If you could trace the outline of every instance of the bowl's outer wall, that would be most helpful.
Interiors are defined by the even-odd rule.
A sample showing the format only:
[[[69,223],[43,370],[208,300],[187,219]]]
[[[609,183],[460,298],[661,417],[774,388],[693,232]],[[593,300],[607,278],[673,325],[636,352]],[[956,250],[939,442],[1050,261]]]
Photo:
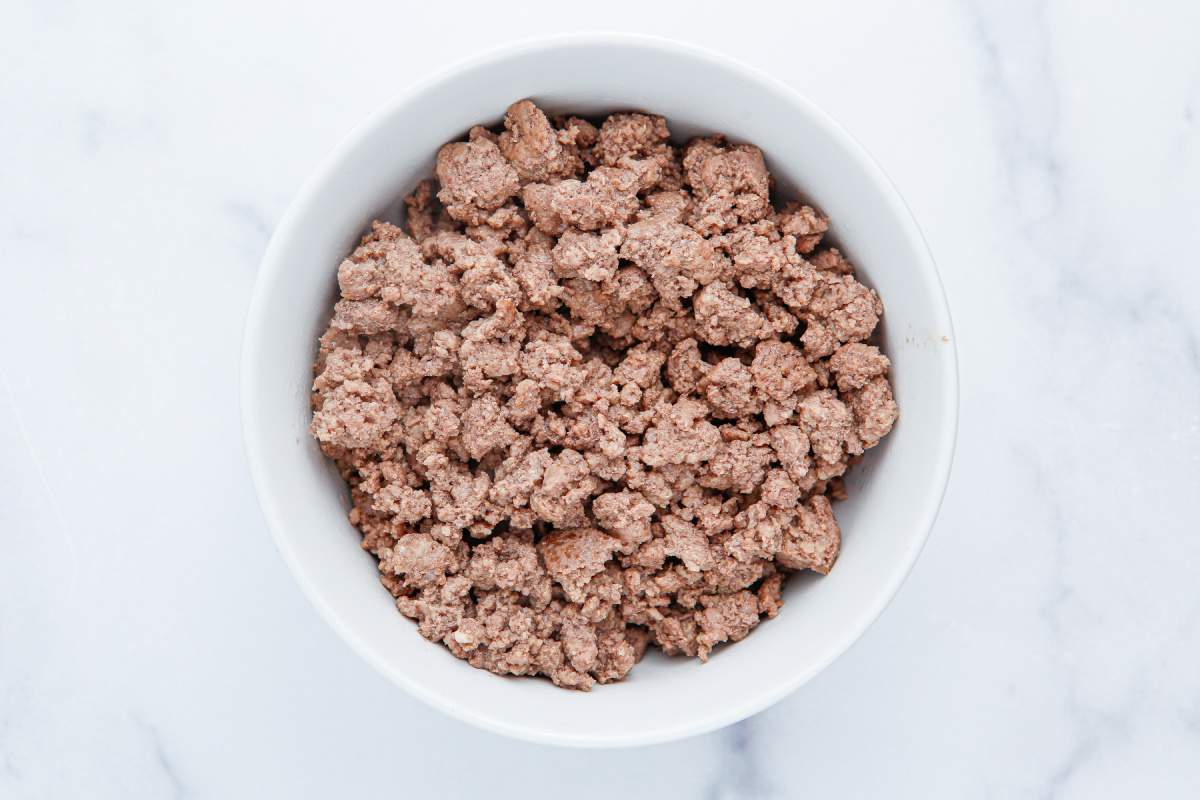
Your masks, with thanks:
[[[456,68],[392,101],[352,134],[304,187],[276,230],[265,257],[248,318],[243,358],[243,415],[248,456],[264,512],[286,560],[317,609],[362,656],[401,686],[445,711],[493,730],[538,741],[580,745],[626,745],[668,740],[709,730],[748,716],[794,689],[840,655],[881,612],[911,568],[933,522],[950,469],[957,414],[957,375],[951,324],[935,268],[910,214],[885,176],[846,133],[800,96],[775,81],[706,52],[658,40],[592,35],[525,45]],[[893,433],[856,468],[849,482],[850,499],[836,506],[844,538],[840,562],[827,578],[797,577],[787,589],[785,610],[740,644],[720,650],[708,664],[649,655],[624,682],[585,694],[560,690],[541,680],[503,679],[474,669],[418,636],[413,623],[399,615],[348,520],[345,488],[308,433],[311,372],[316,340],[327,324],[334,296],[336,267],[371,220],[432,171],[436,149],[480,121],[496,122],[512,100],[530,96],[548,110],[590,115],[639,108],[666,115],[676,139],[717,131],[761,146],[782,196],[802,192],[832,218],[832,234],[887,306],[881,342],[893,363],[893,382],[902,417]]]

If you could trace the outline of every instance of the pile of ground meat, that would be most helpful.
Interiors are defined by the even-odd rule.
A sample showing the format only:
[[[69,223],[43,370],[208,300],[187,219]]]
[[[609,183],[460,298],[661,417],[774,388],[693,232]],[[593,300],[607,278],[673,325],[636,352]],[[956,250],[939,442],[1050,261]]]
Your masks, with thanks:
[[[715,645],[743,639],[761,620],[778,614],[786,575],[805,568],[827,574],[838,555],[840,535],[829,501],[845,496],[841,477],[853,461],[890,431],[898,412],[887,377],[889,361],[869,339],[883,306],[837,249],[821,244],[829,221],[810,205],[770,203],[771,181],[760,149],[716,136],[673,145],[665,118],[639,113],[613,113],[599,127],[579,117],[550,118],[527,99],[508,108],[500,133],[480,126],[438,152],[436,174],[407,197],[405,228],[378,221],[337,271],[341,294],[315,364],[312,432],[348,481],[354,505],[350,514],[401,612],[417,621],[419,633],[477,667],[503,674],[548,676],[558,686],[581,689],[622,679],[653,643],[667,653],[708,658]]]

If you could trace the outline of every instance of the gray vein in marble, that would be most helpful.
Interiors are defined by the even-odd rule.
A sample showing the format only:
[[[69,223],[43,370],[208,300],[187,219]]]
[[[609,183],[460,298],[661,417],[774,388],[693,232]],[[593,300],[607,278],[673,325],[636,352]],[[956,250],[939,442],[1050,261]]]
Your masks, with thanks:
[[[1037,499],[1046,523],[1042,527],[1052,538],[1049,550],[1049,585],[1042,594],[1044,598],[1039,605],[1039,613],[1049,632],[1049,654],[1057,666],[1057,678],[1062,687],[1064,711],[1075,733],[1065,755],[1045,779],[1041,796],[1046,800],[1052,800],[1062,796],[1079,770],[1098,753],[1101,745],[1094,733],[1081,719],[1083,714],[1077,692],[1076,681],[1069,658],[1063,651],[1063,634],[1067,626],[1063,619],[1065,606],[1075,594],[1065,577],[1065,565],[1068,549],[1069,522],[1053,484],[1051,471],[1037,451],[1022,444],[1012,446],[1013,462],[1026,465],[1031,496]]]
[[[765,800],[776,795],[772,788],[764,782],[763,777],[766,773],[759,765],[759,754],[755,746],[756,722],[753,717],[729,728],[721,734],[724,754],[719,772],[705,794],[706,800],[741,800],[746,797]]]
[[[98,153],[102,148],[107,130],[107,121],[105,113],[101,110],[93,110],[83,113],[81,117],[82,139],[82,149],[85,154],[92,156]]]
[[[1182,115],[1185,131],[1200,125],[1200,62],[1193,71],[1192,76],[1188,83],[1183,105]]]
[[[1160,289],[1147,287],[1142,296],[1129,304],[1134,311],[1134,319],[1142,325],[1154,321],[1166,321],[1171,330],[1180,338],[1181,349],[1191,370],[1193,379],[1200,383],[1200,336],[1197,332],[1195,323],[1178,303],[1166,297]]]
[[[221,204],[221,212],[234,227],[231,238],[233,245],[251,270],[257,270],[259,261],[266,250],[266,244],[270,239],[272,226],[267,215],[256,205],[245,199],[230,199]]]
[[[1058,678],[1062,686],[1063,709],[1074,733],[1067,753],[1046,779],[1042,798],[1054,800],[1067,792],[1075,775],[1116,741],[1128,734],[1131,713],[1138,702],[1136,689],[1124,703],[1129,707],[1118,714],[1110,714],[1088,706],[1081,692],[1077,665],[1073,663],[1065,639],[1071,628],[1063,618],[1065,607],[1077,594],[1065,579],[1065,567],[1073,525],[1055,491],[1051,471],[1039,453],[1018,445],[1012,451],[1016,461],[1028,465],[1030,492],[1045,510],[1046,524],[1044,528],[1052,535],[1050,582],[1039,610],[1051,633],[1050,655],[1057,665]]]
[[[187,792],[176,765],[166,751],[161,735],[157,729],[143,719],[135,715],[133,720],[149,741],[153,758],[170,787],[172,796],[178,798],[186,797]]]
[[[1067,198],[1066,173],[1056,142],[1060,114],[1059,81],[1052,67],[1052,41],[1045,3],[1006,4],[997,18],[996,6],[971,0],[967,4],[971,32],[983,57],[983,84],[991,94],[994,120],[1017,233],[1036,260],[1035,270],[1050,272],[1055,278],[1045,291],[1035,293],[1040,305],[1036,321],[1060,335],[1069,323],[1062,315],[1073,303],[1088,306],[1087,311],[1113,315],[1137,325],[1166,322],[1174,331],[1191,374],[1200,380],[1200,345],[1193,322],[1178,300],[1166,297],[1158,289],[1142,286],[1098,280],[1103,271],[1082,266],[1115,259],[1109,242],[1101,243],[1087,231],[1067,230],[1058,218],[1066,203],[1087,203],[1087,198]],[[1195,119],[1200,80],[1199,70],[1182,116],[1190,124]],[[1031,217],[1025,211],[1047,195],[1053,202]],[[1124,265],[1113,262],[1113,274],[1122,275]],[[1091,312],[1085,324],[1102,318]],[[1015,51],[1022,47],[1032,48],[1032,53]],[[1033,191],[1040,183],[1048,192]],[[1019,81],[1011,75],[1014,71],[1024,76]]]
[[[272,232],[272,226],[266,214],[253,203],[243,200],[229,200],[222,205],[223,214],[238,227],[244,239],[239,248],[251,261],[251,266],[257,269],[259,259],[264,251]]]
[[[1038,304],[1035,321],[1058,335],[1080,320],[1068,321],[1062,312],[1082,303],[1087,325],[1103,318],[1095,312],[1120,318],[1140,326],[1164,322],[1173,330],[1190,374],[1200,381],[1200,343],[1190,316],[1179,301],[1148,285],[1100,280],[1109,270],[1096,270],[1094,264],[1119,260],[1105,234],[1071,229],[1058,219],[1068,203],[1086,206],[1087,198],[1068,198],[1064,163],[1056,148],[1060,113],[1059,80],[1052,67],[1053,44],[1046,3],[1007,4],[997,17],[997,6],[970,0],[966,5],[972,35],[983,57],[982,84],[991,95],[994,121],[1016,233],[1035,262],[1031,269],[1053,275],[1050,285],[1032,293]],[[1198,91],[1192,90],[1185,108],[1184,120],[1195,119]],[[1123,275],[1126,265],[1110,262],[1112,274]],[[1032,215],[1026,210],[1049,198],[1048,204]],[[1017,257],[1010,266],[1018,268],[1024,259]],[[1200,71],[1194,84],[1200,90]]]
[[[1180,114],[1180,124],[1170,143],[1171,158],[1170,163],[1174,170],[1172,174],[1168,176],[1169,180],[1178,178],[1179,165],[1187,165],[1200,138],[1197,134],[1200,127],[1200,62],[1193,70],[1185,91]]]
[[[983,85],[991,96],[1010,197],[1015,214],[1027,215],[1030,205],[1046,205],[1043,209],[1022,221],[1030,232],[1057,215],[1063,204],[1063,171],[1056,147],[1060,102],[1055,77],[1051,68],[1051,41],[1045,3],[1035,2],[1008,3],[1001,6],[976,0],[968,0],[965,5],[969,23],[968,29],[982,56]],[[1010,22],[1015,17],[1021,21],[1022,42],[1034,47],[1033,57],[1021,60],[1020,65],[1032,69],[1033,79],[1017,84],[1009,75],[1008,40],[1003,40],[993,13]],[[1030,196],[1031,189],[1040,184],[1045,198]]]
[[[1175,337],[1183,360],[1181,365],[1187,368],[1193,381],[1200,383],[1200,338],[1193,320],[1182,305],[1180,299],[1168,296],[1159,286],[1147,285],[1131,288],[1124,284],[1103,280],[1077,264],[1094,263],[1108,258],[1103,248],[1055,262],[1056,278],[1050,290],[1042,294],[1040,302],[1045,306],[1041,318],[1053,330],[1054,312],[1062,313],[1082,304],[1088,312],[1085,323],[1118,321],[1133,328],[1144,329],[1153,324],[1163,324]],[[1118,271],[1122,265],[1114,263],[1113,268]],[[1062,320],[1059,329],[1068,324]]]
[[[1057,494],[1051,490],[1052,478],[1037,452],[1021,444],[1013,445],[1013,455],[1015,463],[1028,465],[1029,473],[1030,491],[1040,500],[1046,516],[1047,528],[1052,537],[1050,570],[1052,582],[1039,609],[1040,614],[1052,632],[1055,641],[1060,637],[1063,627],[1061,616],[1063,606],[1073,596],[1073,591],[1064,578],[1064,567],[1067,551],[1068,523]]]
[[[1129,735],[1129,714],[1102,714],[1088,709],[1080,700],[1076,685],[1073,680],[1067,687],[1065,707],[1069,718],[1078,732],[1071,749],[1048,779],[1043,797],[1047,800],[1054,800],[1062,796],[1069,790],[1072,780],[1087,765],[1101,758],[1106,750],[1111,748]]]
[[[78,549],[70,526],[66,524],[61,508],[50,483],[47,479],[45,470],[33,444],[5,370],[0,365],[0,382],[16,428],[27,453],[47,502],[53,515],[54,522],[62,539],[66,544],[70,559],[70,571],[66,577],[64,594],[68,601],[74,598],[78,584],[77,578],[80,567],[80,561]]]
[[[1189,706],[1182,704],[1179,710],[1179,718],[1187,729],[1200,741],[1200,697]]]

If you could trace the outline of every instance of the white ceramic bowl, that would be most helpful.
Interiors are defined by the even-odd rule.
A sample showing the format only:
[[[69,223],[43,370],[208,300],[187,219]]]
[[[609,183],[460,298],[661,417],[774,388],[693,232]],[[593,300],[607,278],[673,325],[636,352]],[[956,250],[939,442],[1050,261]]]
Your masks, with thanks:
[[[949,315],[935,266],[913,218],[882,170],[842,128],[798,93],[773,79],[713,53],[659,39],[591,34],[524,43],[454,67],[394,98],[353,132],[321,165],[282,218],[266,252],[248,315],[242,363],[242,414],[248,459],[264,513],[288,566],[319,612],[363,658],[405,690],[460,719],[519,738],[567,745],[606,746],[654,743],[704,732],[746,718],[796,689],[844,652],[880,614],[911,569],[935,518],[950,471],[957,421],[956,358]],[[317,338],[327,325],[336,291],[336,266],[375,216],[395,213],[397,198],[432,173],[437,148],[479,122],[498,123],[510,101],[531,96],[545,109],[588,115],[639,108],[665,115],[677,139],[715,132],[760,145],[784,198],[799,190],[832,218],[831,234],[886,303],[881,345],[890,357],[901,418],[893,433],[850,473],[849,498],[835,509],[843,531],[843,550],[830,576],[799,575],[787,586],[785,609],[742,642],[719,650],[707,664],[649,653],[624,682],[583,693],[560,690],[544,680],[502,678],[473,668],[420,637],[413,623],[399,614],[346,515],[349,505],[345,486],[308,433],[311,372]]]

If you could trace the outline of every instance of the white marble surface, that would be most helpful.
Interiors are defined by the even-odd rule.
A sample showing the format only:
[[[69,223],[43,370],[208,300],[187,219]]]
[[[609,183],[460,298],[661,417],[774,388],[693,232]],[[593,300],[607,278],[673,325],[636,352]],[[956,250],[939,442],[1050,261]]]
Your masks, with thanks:
[[[1200,57],[1197,3],[813,3],[784,15],[758,3],[693,3],[686,17],[646,2],[606,2],[603,13],[540,2],[474,4],[326,3],[96,3],[7,0],[0,17],[0,269],[4,278],[0,405],[0,797],[477,796],[512,797],[1195,797],[1200,795]],[[668,746],[616,752],[563,751],[506,740],[447,719],[393,688],[350,652],[310,609],[277,556],[254,500],[239,438],[237,371],[242,320],[264,241],[299,183],[344,132],[389,95],[445,63],[520,36],[600,26],[665,33],[723,50],[794,83],[844,122],[885,165],[912,206],[939,261],[957,326],[962,370],[962,424],[955,475],[929,546],[897,601],[849,654],[787,701],[735,728]]]

